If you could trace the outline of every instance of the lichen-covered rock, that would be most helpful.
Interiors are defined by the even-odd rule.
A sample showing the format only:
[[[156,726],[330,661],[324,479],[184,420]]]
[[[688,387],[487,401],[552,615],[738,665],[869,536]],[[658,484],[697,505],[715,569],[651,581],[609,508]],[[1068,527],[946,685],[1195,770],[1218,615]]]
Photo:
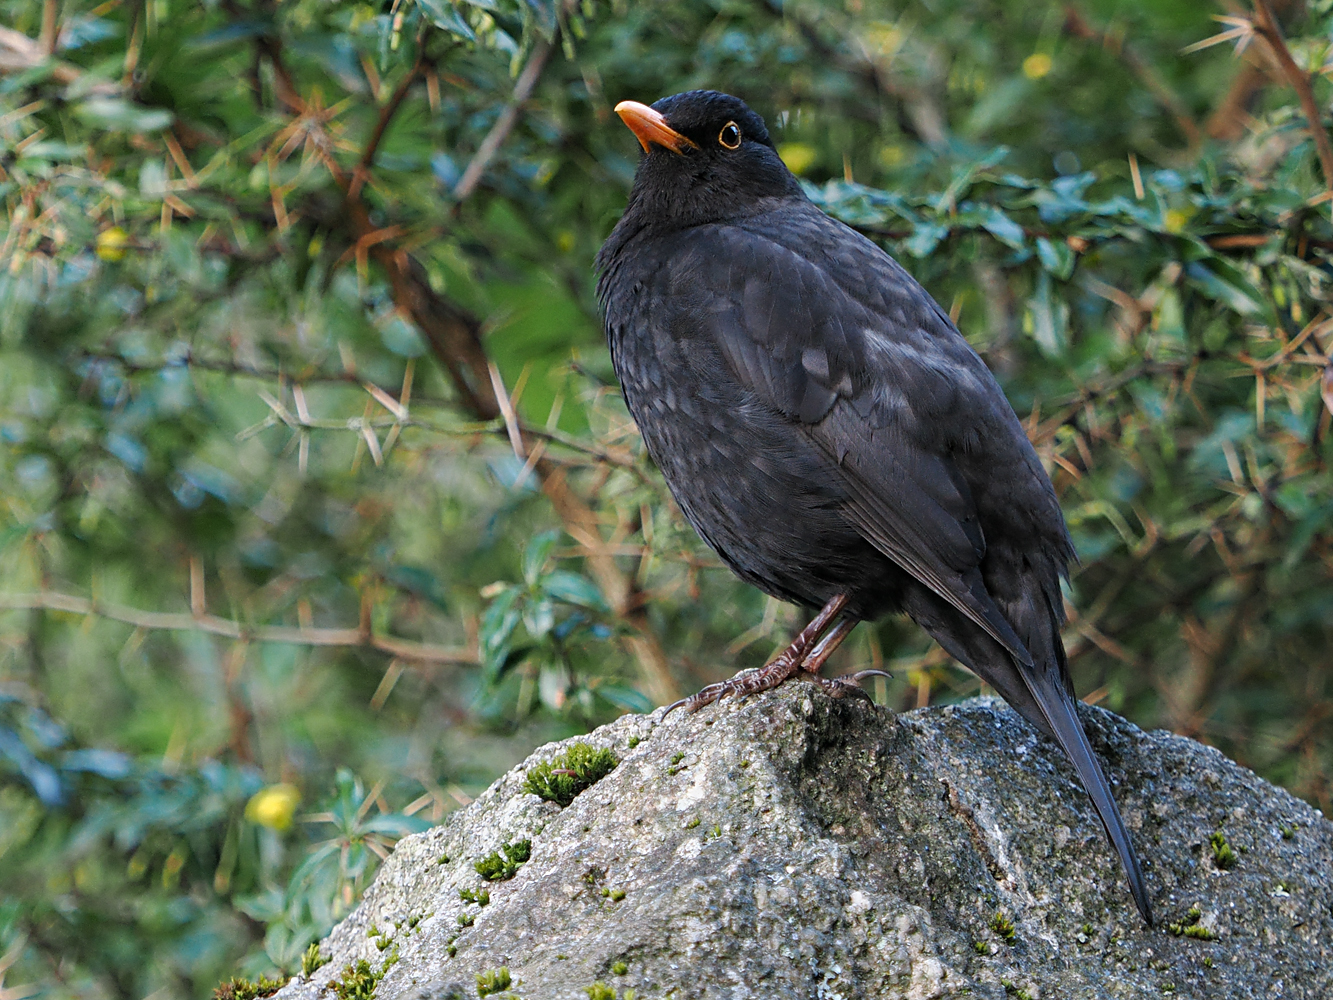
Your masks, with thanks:
[[[550,998],[861,998],[1320,998],[1333,997],[1333,826],[1315,810],[1204,746],[1166,733],[1145,733],[1104,710],[1083,713],[1142,857],[1161,927],[1144,927],[1090,804],[1060,752],[995,699],[895,716],[856,699],[832,700],[814,685],[791,683],[772,693],[687,714],[626,716],[582,739],[619,757],[620,764],[563,808],[524,790],[528,768],[551,760],[574,741],[543,747],[444,825],[401,842],[358,909],[322,943],[330,964],[278,994],[284,1000],[328,1000],[327,985],[357,959],[386,970],[376,989],[377,1000],[444,1000],[479,996],[478,974],[495,997]],[[473,864],[529,840],[531,857],[507,880],[486,882]]]

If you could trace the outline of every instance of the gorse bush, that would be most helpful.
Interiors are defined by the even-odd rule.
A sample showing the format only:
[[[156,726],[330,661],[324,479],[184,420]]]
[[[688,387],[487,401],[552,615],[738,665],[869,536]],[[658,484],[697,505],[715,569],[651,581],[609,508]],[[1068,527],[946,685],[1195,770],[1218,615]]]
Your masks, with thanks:
[[[356,900],[396,838],[438,820],[538,744],[665,701],[768,657],[800,615],[735,582],[682,521],[645,454],[612,381],[594,295],[593,256],[622,209],[639,152],[611,108],[703,85],[740,94],[767,118],[780,151],[819,205],[884,245],[921,279],[999,376],[1054,479],[1082,560],[1070,585],[1069,657],[1079,690],[1138,721],[1201,737],[1329,811],[1333,594],[1331,153],[1325,127],[1333,3],[1257,4],[1214,32],[1212,3],[816,2],[445,0],[93,4],[0,2],[0,756],[0,990],[56,996],[205,996],[221,981],[298,973],[313,944]],[[896,675],[875,696],[900,709],[975,694],[981,686],[907,622],[861,626],[839,654],[841,670],[889,662]],[[552,773],[546,791],[563,798],[578,776]]]

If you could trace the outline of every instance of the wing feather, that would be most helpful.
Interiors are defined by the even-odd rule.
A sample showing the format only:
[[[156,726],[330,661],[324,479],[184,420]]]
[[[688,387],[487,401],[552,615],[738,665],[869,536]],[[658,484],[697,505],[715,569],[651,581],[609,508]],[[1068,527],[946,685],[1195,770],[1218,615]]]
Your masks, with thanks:
[[[776,239],[737,226],[715,226],[694,234],[671,254],[667,279],[686,295],[664,297],[689,306],[673,325],[679,336],[708,337],[738,379],[758,400],[798,426],[828,462],[827,473],[846,493],[845,517],[868,542],[967,617],[1026,666],[1032,657],[987,592],[978,569],[986,551],[974,501],[951,456],[939,447],[941,417],[982,420],[998,406],[1006,413],[1009,406],[981,362],[952,327],[939,322],[938,306],[898,266],[872,246],[873,291],[841,288],[806,245],[799,254]]]

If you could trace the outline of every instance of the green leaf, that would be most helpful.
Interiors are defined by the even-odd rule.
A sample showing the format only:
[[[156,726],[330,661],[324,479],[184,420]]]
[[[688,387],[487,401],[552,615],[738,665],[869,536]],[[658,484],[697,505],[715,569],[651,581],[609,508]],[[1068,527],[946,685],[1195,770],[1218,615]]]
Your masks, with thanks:
[[[445,0],[418,0],[419,5],[436,26],[452,34],[470,41],[476,41],[475,33],[453,4]]]
[[[407,816],[400,813],[373,814],[362,820],[358,827],[358,832],[362,834],[375,833],[399,838],[428,829],[432,825],[420,816]]]
[[[498,670],[508,643],[521,619],[521,609],[516,606],[522,593],[518,587],[508,586],[493,599],[482,618],[479,637],[483,658],[492,671]]]
[[[924,222],[916,226],[912,236],[903,242],[903,249],[913,257],[924,258],[934,251],[940,241],[947,237],[949,230],[948,226],[937,223]]]
[[[522,0],[528,13],[528,17],[541,35],[548,40],[552,39],[557,25],[555,6],[554,0]]]
[[[600,591],[594,583],[582,575],[566,571],[555,571],[542,578],[541,585],[546,592],[557,599],[575,605],[604,612],[609,610]]]
[[[524,553],[522,571],[525,581],[530,585],[536,585],[543,571],[553,549],[560,535],[559,531],[548,531],[535,536],[526,548]]]
[[[1205,295],[1227,306],[1242,316],[1257,316],[1271,311],[1264,297],[1235,267],[1220,259],[1215,259],[1206,264],[1200,261],[1191,262],[1184,268],[1188,282]],[[1270,322],[1276,317],[1270,317]]]
[[[1091,206],[1083,199],[1083,192],[1096,178],[1090,171],[1082,174],[1060,177],[1053,181],[1048,188],[1035,191],[1027,200],[1037,206],[1041,220],[1049,225],[1063,222],[1075,215],[1089,210]]]
[[[653,706],[651,701],[641,692],[636,689],[622,685],[612,684],[600,684],[595,689],[595,694],[617,707],[626,711],[638,713],[647,713],[652,711]]]
[[[1061,280],[1067,280],[1072,274],[1075,263],[1075,255],[1069,246],[1063,241],[1053,241],[1044,236],[1037,239],[1037,254],[1042,267],[1053,276]]]
[[[987,207],[982,220],[982,226],[1002,243],[1015,249],[1021,249],[1025,241],[1025,236],[1023,228],[1015,222],[1000,208],[992,205]]]
[[[64,800],[65,792],[56,770],[33,754],[18,735],[10,729],[0,725],[0,757],[7,758],[24,777],[43,804],[49,807],[59,806]]]
[[[173,117],[170,111],[145,108],[119,98],[97,96],[87,99],[74,107],[75,114],[90,125],[109,131],[123,131],[140,133],[161,131],[171,125]]]
[[[1328,501],[1302,518],[1291,538],[1288,551],[1284,559],[1284,566],[1289,569],[1297,565],[1308,551],[1316,535],[1324,530],[1333,523],[1333,501]]]
[[[524,612],[524,623],[530,635],[535,639],[542,639],[550,632],[555,623],[553,602],[549,600],[535,600],[529,602]]]
[[[147,198],[160,198],[167,192],[167,179],[165,165],[161,159],[154,158],[145,160],[140,169],[140,193]]]
[[[386,581],[418,597],[428,601],[441,610],[449,610],[441,581],[434,573],[423,567],[400,565],[391,565],[382,572]]]
[[[968,193],[977,175],[1000,163],[1008,156],[1009,148],[1004,146],[998,146],[993,148],[980,158],[955,169],[949,185],[934,201],[935,212],[947,212]]]
[[[1035,294],[1028,301],[1024,321],[1024,330],[1032,336],[1043,353],[1052,358],[1063,356],[1067,348],[1068,304],[1062,300],[1056,300],[1052,294],[1052,285],[1049,273],[1044,270],[1038,272]]]

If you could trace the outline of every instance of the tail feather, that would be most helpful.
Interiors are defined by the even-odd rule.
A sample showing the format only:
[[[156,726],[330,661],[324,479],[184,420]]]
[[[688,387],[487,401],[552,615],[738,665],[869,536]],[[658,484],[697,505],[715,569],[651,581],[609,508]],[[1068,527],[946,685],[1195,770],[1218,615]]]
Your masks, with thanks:
[[[1077,701],[1072,688],[1059,634],[1058,586],[1049,595],[1035,596],[1015,586],[1021,597],[1003,608],[1033,658],[1033,666],[1020,665],[1006,650],[937,596],[922,587],[909,589],[904,596],[904,607],[949,653],[990,684],[1033,726],[1055,740],[1071,760],[1123,865],[1133,899],[1148,925],[1154,924],[1143,873],[1110,788],[1077,715]]]
[[[1087,738],[1086,733],[1077,715],[1076,704],[1056,679],[1025,677],[1057,741],[1073,764],[1124,867],[1132,896],[1141,914],[1150,927],[1154,923],[1146,885],[1140,864],[1107,780]]]
[[[1030,666],[1014,661],[1015,668],[1033,697],[1055,738],[1073,764],[1123,865],[1135,903],[1148,925],[1153,926],[1153,918],[1141,866],[1102,768],[1090,745],[1084,728],[1077,714],[1077,701],[1060,635],[1060,625],[1064,618],[1059,590],[1052,573],[1046,587],[1028,589],[1005,610],[1016,619],[1016,628],[1033,655],[1034,665]]]

